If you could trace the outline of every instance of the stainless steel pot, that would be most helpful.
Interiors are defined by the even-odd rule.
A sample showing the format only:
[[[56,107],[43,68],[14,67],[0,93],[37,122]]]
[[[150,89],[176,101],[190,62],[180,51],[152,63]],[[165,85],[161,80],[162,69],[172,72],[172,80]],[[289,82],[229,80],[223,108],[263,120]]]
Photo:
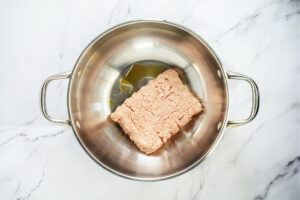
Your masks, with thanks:
[[[179,25],[163,21],[133,21],[116,26],[102,34],[89,44],[78,59],[72,72],[68,72],[51,76],[45,82],[42,88],[41,104],[44,116],[50,121],[71,126],[79,142],[88,154],[99,164],[115,174],[128,178],[138,180],[160,180],[176,176],[190,170],[202,161],[218,142],[225,128],[246,124],[255,118],[259,107],[259,92],[256,84],[252,79],[243,75],[231,72],[225,72],[219,60],[214,52],[203,39],[190,30]],[[157,152],[148,156],[140,152],[124,133],[119,126],[107,118],[113,110],[109,104],[109,100],[115,87],[113,87],[120,79],[127,66],[133,63],[145,60],[160,61],[180,68],[186,76],[188,84],[204,102],[206,111],[192,123],[185,128],[168,142]],[[248,118],[244,120],[234,121],[227,120],[229,105],[228,79],[234,79],[246,81],[250,84],[252,91],[252,109]],[[46,93],[48,82],[59,79],[70,79],[68,93],[68,104],[69,120],[54,119],[47,114],[46,103]]]

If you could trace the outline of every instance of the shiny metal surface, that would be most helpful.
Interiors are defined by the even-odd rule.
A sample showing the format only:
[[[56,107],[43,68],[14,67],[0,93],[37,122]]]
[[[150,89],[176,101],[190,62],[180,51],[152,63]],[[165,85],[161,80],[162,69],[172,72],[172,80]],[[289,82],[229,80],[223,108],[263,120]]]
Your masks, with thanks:
[[[260,103],[259,96],[259,91],[257,86],[253,79],[244,75],[232,72],[227,72],[228,79],[242,80],[248,82],[251,88],[252,94],[252,105],[251,112],[248,118],[247,119],[235,121],[229,120],[227,124],[227,127],[234,127],[246,124],[252,121],[256,116],[258,112],[259,106],[259,101]]]
[[[65,125],[70,125],[70,120],[62,120],[53,118],[48,114],[46,104],[46,96],[47,88],[49,83],[54,80],[65,79],[70,78],[71,74],[71,72],[64,72],[66,73],[57,74],[49,77],[44,83],[42,87],[41,94],[41,106],[42,112],[46,119],[47,119],[52,122]]]
[[[180,174],[197,165],[213,148],[221,136],[224,129],[227,125],[228,101],[228,88],[227,84],[228,78],[236,78],[246,80],[253,86],[252,81],[241,76],[236,77],[231,74],[226,74],[215,54],[201,38],[190,31],[178,25],[167,22],[157,21],[136,21],[120,25],[109,30],[95,39],[84,51],[78,60],[70,78],[68,97],[68,107],[71,125],[80,143],[89,155],[99,164],[114,173],[130,179],[141,180],[159,180],[169,178]],[[115,107],[110,105],[110,98],[115,92],[115,86],[131,64],[139,61],[159,61],[180,68],[180,73],[185,77],[190,88],[202,99],[205,106],[205,111],[197,117],[155,153],[148,156],[140,152],[124,133],[120,127],[108,118]],[[231,122],[231,125],[245,124],[254,118],[258,103],[253,103],[254,108],[249,119],[239,122]],[[45,103],[42,103],[43,111],[46,117],[50,120],[57,122],[48,116],[45,107]],[[117,104],[121,104],[122,100],[116,100]],[[253,96],[258,95],[254,90]],[[54,76],[50,80],[58,78]],[[252,90],[258,89],[252,86]],[[42,92],[44,95],[46,87]]]

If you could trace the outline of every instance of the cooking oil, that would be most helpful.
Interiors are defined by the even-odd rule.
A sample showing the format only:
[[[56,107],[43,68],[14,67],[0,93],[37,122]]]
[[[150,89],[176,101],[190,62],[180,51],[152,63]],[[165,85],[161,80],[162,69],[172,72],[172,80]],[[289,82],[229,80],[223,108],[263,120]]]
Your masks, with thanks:
[[[169,68],[168,66],[158,63],[152,63],[154,62],[146,64],[142,63],[134,63],[126,74],[125,77],[121,78],[119,82],[120,84],[119,88],[122,93],[124,93],[129,92],[130,94],[138,89],[142,86],[144,85],[150,80],[155,78],[160,74]]]
[[[115,102],[111,99],[109,99],[109,106],[112,106],[114,103]]]
[[[110,99],[108,100],[108,104],[110,107],[111,111],[114,111],[116,107],[122,104],[125,100],[125,99],[130,97],[132,93],[138,91],[141,87],[145,85],[151,80],[156,78],[160,74],[166,70],[171,68],[176,70],[178,72],[179,76],[182,81],[184,85],[189,85],[183,70],[177,67],[158,61],[147,60],[143,61],[136,62],[127,66],[123,67],[119,77],[115,81],[111,89],[110,95]]]

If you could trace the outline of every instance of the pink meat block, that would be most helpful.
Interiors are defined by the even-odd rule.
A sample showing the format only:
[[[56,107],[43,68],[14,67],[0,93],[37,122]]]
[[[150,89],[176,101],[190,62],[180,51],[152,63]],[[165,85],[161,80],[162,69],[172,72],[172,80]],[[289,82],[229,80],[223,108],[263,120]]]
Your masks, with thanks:
[[[111,115],[111,119],[116,122],[118,122],[124,131],[142,152],[149,154],[154,152],[160,148],[171,136],[175,134],[188,123],[191,121],[192,117],[202,111],[203,107],[198,99],[194,97],[187,87],[183,85],[175,70],[169,69],[159,75],[156,79],[152,80],[129,98],[125,100],[123,104],[118,107]]]

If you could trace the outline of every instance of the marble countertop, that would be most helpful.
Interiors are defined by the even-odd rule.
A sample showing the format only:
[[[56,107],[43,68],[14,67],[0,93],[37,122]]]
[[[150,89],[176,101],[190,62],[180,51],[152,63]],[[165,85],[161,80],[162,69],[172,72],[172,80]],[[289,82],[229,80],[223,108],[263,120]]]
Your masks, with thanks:
[[[214,0],[190,0],[140,1],[136,0],[86,1],[0,1],[0,128],[0,199],[146,199],[194,199],[238,199],[256,199],[300,199],[299,170],[300,166],[299,137],[299,79],[300,75],[299,58],[299,21],[300,5],[299,1],[267,0],[228,1]],[[76,60],[86,45],[101,32],[116,24],[135,19],[163,19],[181,24],[193,30],[203,37],[214,49],[222,61],[225,69],[250,76],[256,81],[260,89],[261,101],[259,113],[256,119],[247,125],[227,130],[219,144],[206,160],[188,173],[172,179],[158,182],[140,182],[128,180],[114,175],[97,165],[83,150],[76,139],[71,129],[51,123],[42,116],[40,108],[40,91],[43,81],[50,75],[71,70]],[[236,81],[230,81],[231,104],[229,118],[234,119],[244,118],[250,111],[251,98],[249,85]],[[49,111],[52,115],[62,119],[67,118],[66,99],[67,80],[53,83],[49,89]]]

